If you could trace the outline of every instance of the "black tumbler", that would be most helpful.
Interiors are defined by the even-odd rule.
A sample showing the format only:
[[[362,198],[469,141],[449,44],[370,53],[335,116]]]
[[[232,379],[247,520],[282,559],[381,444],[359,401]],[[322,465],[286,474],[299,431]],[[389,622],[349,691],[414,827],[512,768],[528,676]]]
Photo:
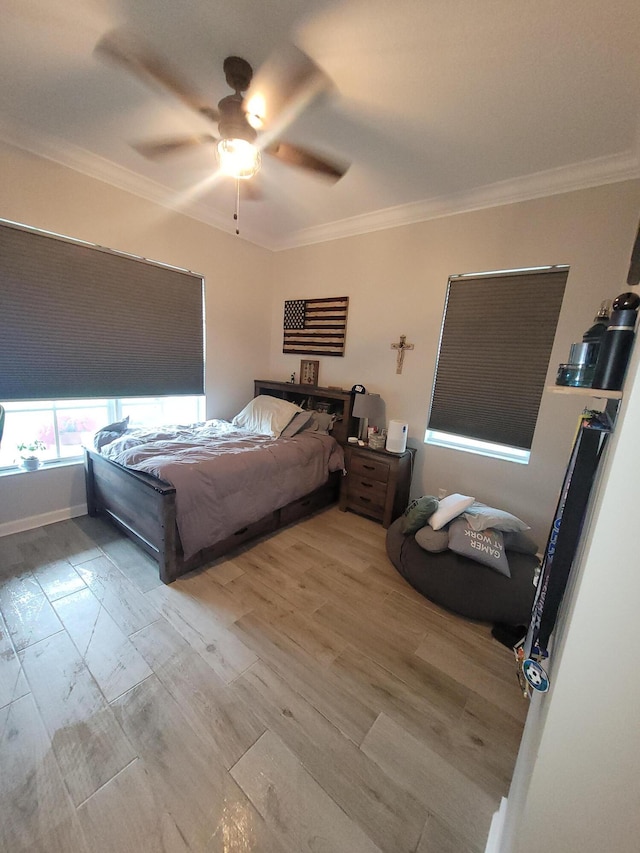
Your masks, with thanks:
[[[634,339],[637,309],[640,304],[640,298],[636,293],[628,292],[620,295],[613,301],[613,309],[607,330],[603,335],[591,387],[596,389],[611,390],[621,390]]]

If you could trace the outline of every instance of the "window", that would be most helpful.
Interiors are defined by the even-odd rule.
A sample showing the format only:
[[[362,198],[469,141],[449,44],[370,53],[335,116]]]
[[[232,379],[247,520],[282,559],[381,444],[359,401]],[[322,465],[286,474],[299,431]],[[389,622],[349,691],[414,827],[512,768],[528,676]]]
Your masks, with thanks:
[[[6,410],[4,435],[0,449],[0,469],[14,468],[20,461],[19,444],[37,444],[37,453],[44,463],[79,458],[96,429],[129,415],[131,425],[204,421],[204,337],[202,277],[191,272],[0,219],[0,290],[2,297],[0,319],[0,398]]]
[[[190,272],[0,220],[0,290],[2,297],[0,320],[0,401],[12,401],[52,399],[153,397],[204,393],[203,278]]]
[[[99,428],[129,415],[131,426],[141,426],[174,423],[190,423],[205,420],[205,396],[180,396],[172,397],[13,402],[5,404],[6,413],[5,428],[0,451],[0,469],[14,469],[20,462],[19,444],[40,441],[45,447],[37,452],[43,462],[69,461],[81,457],[83,444],[91,446],[93,434]]]
[[[425,442],[523,463],[528,461],[569,267],[553,267],[452,276],[449,280]]]

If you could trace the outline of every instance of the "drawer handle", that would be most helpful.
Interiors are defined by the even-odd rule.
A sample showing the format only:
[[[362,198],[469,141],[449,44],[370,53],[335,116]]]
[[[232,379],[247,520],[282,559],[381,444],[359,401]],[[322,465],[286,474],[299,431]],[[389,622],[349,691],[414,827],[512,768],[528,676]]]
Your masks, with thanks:
[[[311,500],[309,498],[301,503],[301,506],[305,507],[310,505],[311,504]]]
[[[243,534],[247,532],[248,528],[246,526],[242,528],[234,533],[235,536],[238,536]]]
[[[371,471],[375,470],[375,466],[371,465],[363,464],[363,467],[368,470],[372,470]]]
[[[366,503],[370,503],[371,501],[371,499],[367,497],[361,496],[360,496],[359,500]]]
[[[373,484],[365,481],[361,481],[361,485],[366,488],[373,488]]]

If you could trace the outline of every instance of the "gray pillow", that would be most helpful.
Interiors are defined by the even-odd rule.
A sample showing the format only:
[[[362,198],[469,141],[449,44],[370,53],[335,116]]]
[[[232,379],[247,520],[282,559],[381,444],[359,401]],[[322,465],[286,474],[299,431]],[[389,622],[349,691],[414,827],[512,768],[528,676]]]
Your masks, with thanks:
[[[125,434],[128,428],[129,422],[129,416],[126,417],[120,421],[107,425],[96,432],[94,436],[94,446],[98,451],[104,446]]]
[[[405,535],[414,533],[424,526],[433,513],[438,509],[439,500],[433,496],[422,496],[409,504],[403,515],[403,520],[402,529]]]
[[[415,541],[422,549],[431,553],[439,553],[447,550],[449,546],[449,537],[448,526],[435,531],[427,524],[416,532],[415,537]]]
[[[506,550],[531,555],[536,555],[538,551],[538,544],[529,536],[524,532],[518,531],[508,532],[503,532],[504,546]]]
[[[307,427],[312,419],[312,413],[307,411],[303,411],[296,414],[280,434],[280,437],[291,437]]]
[[[492,528],[503,532],[524,531],[530,529],[529,525],[510,513],[503,510],[488,506],[476,501],[469,508],[464,511],[463,515],[469,522],[470,528],[476,531],[481,531],[487,528]]]
[[[483,564],[509,578],[511,577],[502,534],[500,531],[488,528],[480,531],[473,530],[465,518],[458,518],[449,525],[449,546],[450,550]]]
[[[321,412],[313,411],[309,412],[311,419],[305,429],[307,430],[325,433],[329,433],[333,426],[336,416],[332,414]]]

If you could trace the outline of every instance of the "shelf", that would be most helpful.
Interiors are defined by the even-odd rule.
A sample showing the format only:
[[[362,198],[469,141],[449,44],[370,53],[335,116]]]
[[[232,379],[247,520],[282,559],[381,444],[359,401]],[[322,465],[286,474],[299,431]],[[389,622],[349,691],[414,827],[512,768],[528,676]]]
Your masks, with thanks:
[[[598,389],[587,387],[560,386],[556,385],[547,385],[546,390],[554,393],[582,397],[590,397],[598,399],[609,399],[618,400],[622,399],[622,391]]]

